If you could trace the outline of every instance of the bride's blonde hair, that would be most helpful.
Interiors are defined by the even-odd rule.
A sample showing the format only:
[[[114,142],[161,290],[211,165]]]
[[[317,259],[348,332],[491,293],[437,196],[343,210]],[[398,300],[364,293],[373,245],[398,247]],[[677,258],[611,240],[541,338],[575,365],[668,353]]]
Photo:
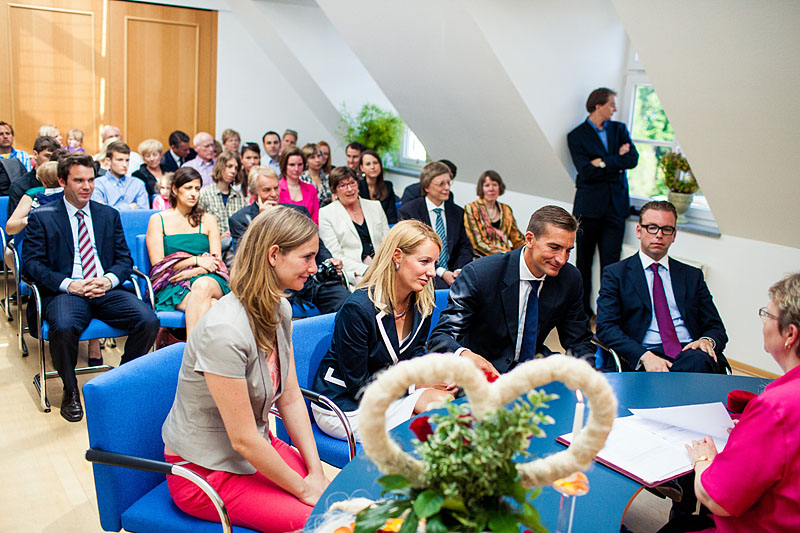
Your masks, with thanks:
[[[370,299],[379,310],[389,313],[398,308],[396,289],[396,270],[393,258],[394,251],[398,249],[405,254],[411,254],[427,240],[431,241],[441,250],[442,244],[441,239],[431,227],[417,220],[404,220],[396,224],[385,236],[371,264],[367,270],[358,288],[366,287]],[[413,295],[416,307],[422,315],[423,319],[433,313],[435,299],[433,279],[420,292]]]

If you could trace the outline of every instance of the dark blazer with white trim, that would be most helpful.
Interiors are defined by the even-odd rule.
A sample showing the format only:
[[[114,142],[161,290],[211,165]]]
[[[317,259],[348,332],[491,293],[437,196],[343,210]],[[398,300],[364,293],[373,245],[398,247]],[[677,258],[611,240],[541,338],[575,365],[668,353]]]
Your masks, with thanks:
[[[425,344],[431,323],[431,315],[423,318],[414,305],[407,311],[413,314],[413,324],[408,339],[400,346],[393,316],[378,310],[369,298],[366,289],[359,289],[350,295],[337,314],[330,349],[321,361],[313,385],[313,390],[330,398],[345,412],[357,410],[363,388],[371,382],[376,373],[398,362],[426,354]]]

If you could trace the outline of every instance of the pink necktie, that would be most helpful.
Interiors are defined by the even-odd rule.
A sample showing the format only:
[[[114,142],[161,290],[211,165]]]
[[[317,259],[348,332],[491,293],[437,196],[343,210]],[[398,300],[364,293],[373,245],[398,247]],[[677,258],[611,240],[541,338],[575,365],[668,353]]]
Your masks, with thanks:
[[[78,219],[78,243],[83,275],[84,279],[96,277],[96,266],[95,255],[89,235],[87,227],[84,220],[85,214],[81,211],[77,211],[76,215]]]
[[[662,280],[658,272],[659,267],[659,263],[654,263],[649,267],[653,272],[654,276],[653,283],[653,302],[656,319],[661,337],[664,354],[673,359],[681,352],[682,348],[677,336],[670,312]]]

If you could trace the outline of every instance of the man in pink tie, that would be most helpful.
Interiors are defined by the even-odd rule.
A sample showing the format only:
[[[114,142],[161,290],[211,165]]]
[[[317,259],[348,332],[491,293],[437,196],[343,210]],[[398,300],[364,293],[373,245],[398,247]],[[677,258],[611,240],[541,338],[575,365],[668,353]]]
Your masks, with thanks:
[[[697,372],[724,372],[729,365],[722,352],[727,341],[725,329],[707,286],[701,270],[671,258],[668,254],[677,234],[675,206],[665,201],[650,201],[642,207],[637,228],[640,249],[638,253],[604,269],[598,298],[597,335],[600,340],[615,351],[633,369],[661,372],[674,371]]]
[[[91,156],[75,152],[62,157],[58,165],[59,184],[64,188],[64,200],[52,202],[31,212],[22,247],[22,267],[24,274],[38,284],[42,300],[43,318],[48,322],[51,357],[64,385],[61,413],[66,420],[73,422],[81,420],[83,414],[75,372],[78,356],[78,338],[94,317],[112,326],[129,332],[120,363],[125,363],[147,352],[153,344],[159,328],[158,318],[144,302],[119,285],[130,277],[133,263],[126,241],[118,212],[113,208],[90,200],[94,189],[94,168]],[[35,324],[35,308],[28,304],[28,324]]]

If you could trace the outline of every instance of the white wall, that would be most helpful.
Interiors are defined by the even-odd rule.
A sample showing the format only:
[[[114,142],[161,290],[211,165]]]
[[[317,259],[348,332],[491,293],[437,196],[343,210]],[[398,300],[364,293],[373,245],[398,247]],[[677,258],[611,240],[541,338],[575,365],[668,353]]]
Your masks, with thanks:
[[[702,0],[665,2],[660,0],[614,0],[615,5],[691,164],[722,233],[796,247],[800,246],[800,210],[796,207],[800,193],[800,152],[797,148],[800,104],[796,89],[800,84],[800,3],[795,1],[754,2],[749,0]]]
[[[590,92],[596,88],[605,86],[618,91],[623,90],[627,38],[624,28],[610,0],[563,0],[558,2],[519,0],[469,0],[468,9],[539,126],[574,181],[575,172],[565,139],[570,130],[586,119],[585,102]]]

